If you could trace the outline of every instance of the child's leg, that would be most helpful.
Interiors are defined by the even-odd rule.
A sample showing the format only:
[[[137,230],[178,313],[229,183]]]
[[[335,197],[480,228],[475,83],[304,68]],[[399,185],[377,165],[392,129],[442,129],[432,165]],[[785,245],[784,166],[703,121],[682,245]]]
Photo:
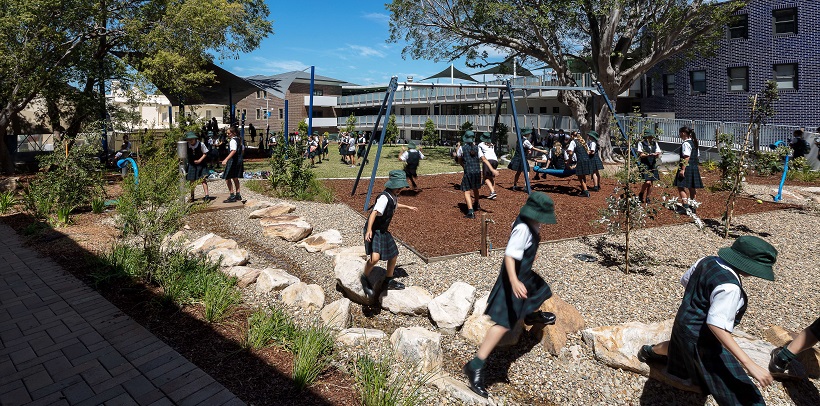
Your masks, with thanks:
[[[394,273],[394,272],[397,262],[398,257],[397,256],[388,260],[387,269],[387,278],[392,278]]]
[[[652,183],[651,181],[645,181],[641,186],[641,188],[639,194],[640,199],[643,200],[644,198],[648,198]]]
[[[599,170],[596,169],[592,175],[593,185],[594,187],[599,188],[600,188],[600,175]]]
[[[207,182],[205,179],[202,179],[202,183],[205,195],[205,196],[209,196],[209,190]]]
[[[368,259],[365,264],[364,271],[364,275],[367,277],[378,262],[379,262],[380,258],[380,254],[378,253],[372,253]]]
[[[514,178],[514,187],[517,186],[519,179],[522,173],[522,171],[517,171]]]
[[[686,204],[687,194],[685,188],[681,187],[678,187],[678,193],[682,204]]]
[[[797,354],[807,349],[812,347],[818,343],[818,338],[811,330],[811,326],[805,329],[787,346],[788,350],[794,354]]]
[[[689,188],[689,198],[692,200],[696,200],[696,189],[694,188]]]
[[[234,184],[234,188],[236,195],[240,195],[240,186],[239,179],[237,178],[232,178],[233,184]]]
[[[472,190],[473,192],[474,204],[475,202],[474,207],[478,205],[479,200],[480,196],[479,189],[477,188]]]
[[[472,211],[473,209],[473,205],[471,195],[471,191],[464,191],[465,200],[467,207],[468,211]]]
[[[497,345],[503,337],[509,330],[506,327],[496,324],[488,330],[476,354],[476,357],[482,360],[486,360],[492,351]]]
[[[231,179],[226,179],[226,184],[230,194],[232,195],[236,194],[235,193]]]
[[[582,192],[585,191],[587,191],[586,179],[586,175],[578,175],[578,179],[581,187]]]
[[[490,189],[490,193],[493,194],[495,193],[494,184],[494,179],[492,178],[486,178],[484,181],[484,182],[489,188]]]
[[[669,341],[665,341],[654,345],[652,347],[653,352],[654,352],[658,355],[668,355],[669,345]]]

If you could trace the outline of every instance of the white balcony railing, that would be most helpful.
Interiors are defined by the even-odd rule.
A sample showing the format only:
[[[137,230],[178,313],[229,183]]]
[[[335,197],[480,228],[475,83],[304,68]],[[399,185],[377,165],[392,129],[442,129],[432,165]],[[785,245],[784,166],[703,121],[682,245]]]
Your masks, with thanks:
[[[439,115],[429,117],[435,125],[437,130],[459,130],[464,122],[468,121],[472,123],[475,131],[491,131],[496,115]],[[577,123],[570,116],[534,114],[521,114],[517,117],[519,126],[543,129],[558,128],[569,130],[574,130],[578,128]],[[423,115],[396,115],[396,124],[400,129],[423,130],[429,116]],[[364,129],[371,128],[375,125],[376,115],[357,116],[357,129]],[[499,118],[499,122],[505,124],[510,128],[514,128],[513,116],[509,114],[502,114]],[[340,128],[345,127],[347,117],[339,117],[337,123]],[[385,122],[383,117],[381,124]]]
[[[314,107],[338,107],[338,96],[313,96],[313,103]],[[304,106],[310,106],[310,96],[304,96]]]
[[[326,118],[322,117],[314,117],[312,120],[312,127],[337,127],[337,118],[335,117]],[[307,124],[308,119],[305,117],[305,121]]]

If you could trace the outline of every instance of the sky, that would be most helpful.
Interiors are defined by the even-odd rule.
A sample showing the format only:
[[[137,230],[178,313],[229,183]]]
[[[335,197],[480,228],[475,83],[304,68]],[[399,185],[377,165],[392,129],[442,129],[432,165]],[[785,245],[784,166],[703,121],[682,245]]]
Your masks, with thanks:
[[[404,43],[386,43],[389,36],[389,14],[384,5],[388,0],[315,0],[311,1],[267,0],[274,33],[263,40],[260,47],[251,53],[241,54],[237,60],[216,61],[224,68],[239,76],[272,75],[297,70],[302,70],[314,65],[316,74],[343,80],[360,85],[387,84],[392,76],[397,76],[401,82],[411,75],[417,81],[434,74],[449,66],[449,62],[442,61],[402,59],[401,53]],[[470,74],[481,68],[467,68],[463,60],[454,62],[456,67]],[[497,52],[487,49],[491,54],[490,61],[501,61],[504,57]]]

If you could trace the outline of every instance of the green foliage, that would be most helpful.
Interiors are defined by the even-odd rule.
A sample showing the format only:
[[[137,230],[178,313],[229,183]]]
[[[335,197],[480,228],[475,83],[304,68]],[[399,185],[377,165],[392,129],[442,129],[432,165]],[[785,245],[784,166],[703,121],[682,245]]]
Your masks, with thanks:
[[[293,349],[295,353],[292,370],[292,378],[297,388],[301,391],[313,383],[318,377],[329,365],[332,358],[334,346],[334,338],[331,331],[327,327],[315,325],[304,329],[300,329],[296,334],[293,345]]]
[[[236,288],[228,284],[217,283],[215,284],[207,284],[203,300],[204,306],[204,316],[205,320],[211,323],[220,321],[226,317],[232,308],[241,302],[241,294]]]
[[[102,213],[105,209],[105,200],[102,198],[95,198],[91,200],[91,205],[92,211],[93,213],[98,214]]]
[[[508,141],[507,140],[507,136],[509,129],[507,125],[503,123],[499,122],[496,126],[494,136],[497,141],[498,145],[506,145]]]
[[[305,142],[301,141],[297,143],[288,143],[287,147],[283,141],[273,147],[272,156],[270,160],[270,184],[271,190],[275,197],[288,198],[298,200],[309,200],[325,202],[331,202],[333,198],[332,192],[325,188],[316,178],[309,161],[305,159]]]
[[[68,206],[57,207],[56,215],[57,225],[66,226],[72,224],[72,220],[71,220],[70,216],[74,209],[74,207]]]
[[[0,193],[0,214],[5,214],[9,212],[17,203],[17,199],[16,199],[14,191],[8,191]]]
[[[738,161],[739,157],[734,149],[735,141],[736,143],[735,137],[731,134],[722,133],[717,136],[717,140],[719,147],[719,153],[721,157],[721,161],[718,165],[721,171],[721,176],[714,188],[718,190],[730,190],[739,170]]]
[[[702,161],[700,165],[702,170],[709,172],[715,171],[716,169],[720,168],[720,163],[711,159],[707,159],[707,160],[703,162]]]
[[[302,121],[300,121],[297,128],[299,134],[303,140],[301,141],[306,141],[306,137],[311,135],[312,134],[308,134],[308,124],[306,120]]]
[[[426,120],[422,138],[422,141],[427,145],[435,145],[436,141],[438,141],[438,133],[435,124],[432,119],[428,117],[428,119]]]
[[[472,123],[468,121],[465,121],[460,127],[459,135],[460,133],[460,135],[469,130],[473,130],[474,128]]]
[[[386,131],[385,142],[389,144],[394,144],[399,134],[399,130],[396,123],[396,114],[391,114],[388,120]]]
[[[352,112],[348,118],[347,117],[346,123],[344,129],[344,131],[349,133],[355,131],[357,122],[357,117]]]
[[[94,268],[95,269],[91,276],[96,286],[110,286],[122,282],[127,282],[133,279],[142,281],[146,281],[149,273],[149,264],[141,249],[120,243],[113,246],[111,251],[101,257]]]
[[[429,396],[424,394],[422,390],[432,377],[432,373],[421,374],[417,373],[417,369],[408,366],[394,365],[395,361],[391,355],[384,356],[377,358],[372,356],[367,351],[357,355],[353,365],[353,375],[356,385],[364,406],[389,406],[398,405],[407,406],[424,405],[429,400]]]
[[[258,309],[252,313],[248,320],[249,327],[246,339],[244,345],[247,348],[262,348],[272,343],[275,343],[287,348],[292,348],[297,329],[291,318],[280,307],[272,306],[266,311],[262,309]]]
[[[752,166],[755,173],[761,176],[769,176],[783,171],[783,165],[785,158],[790,152],[789,146],[779,146],[774,150],[762,151],[755,151],[754,154],[755,159]]]

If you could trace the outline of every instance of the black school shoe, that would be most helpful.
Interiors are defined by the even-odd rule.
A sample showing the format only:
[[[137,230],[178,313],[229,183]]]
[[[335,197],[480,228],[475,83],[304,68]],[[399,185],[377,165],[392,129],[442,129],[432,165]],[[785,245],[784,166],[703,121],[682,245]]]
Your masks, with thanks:
[[[405,285],[395,279],[389,279],[387,283],[387,289],[390,290],[401,290],[405,289]]]
[[[526,315],[523,322],[527,325],[543,324],[544,325],[553,325],[556,321],[556,317],[553,313],[549,312],[536,311],[530,314]]]
[[[463,371],[466,376],[470,386],[470,389],[475,393],[485,398],[488,398],[488,393],[485,387],[484,380],[484,368],[473,369],[469,367],[469,362],[463,366]]]
[[[768,364],[768,368],[771,373],[781,374],[785,373],[785,372],[788,367],[789,361],[782,358],[778,356],[783,348],[784,347],[778,347],[772,350],[771,355],[770,363]]]
[[[373,297],[374,295],[374,291],[372,287],[371,287],[368,279],[363,273],[360,277],[360,282],[361,282],[364,294],[368,297]]]
[[[666,364],[668,361],[668,356],[664,355],[660,355],[654,352],[651,345],[643,345],[636,356],[641,362],[646,363],[652,362],[655,363],[661,363]]]
[[[237,201],[236,195],[229,195],[231,196],[227,199],[222,202],[224,203],[232,203]]]

